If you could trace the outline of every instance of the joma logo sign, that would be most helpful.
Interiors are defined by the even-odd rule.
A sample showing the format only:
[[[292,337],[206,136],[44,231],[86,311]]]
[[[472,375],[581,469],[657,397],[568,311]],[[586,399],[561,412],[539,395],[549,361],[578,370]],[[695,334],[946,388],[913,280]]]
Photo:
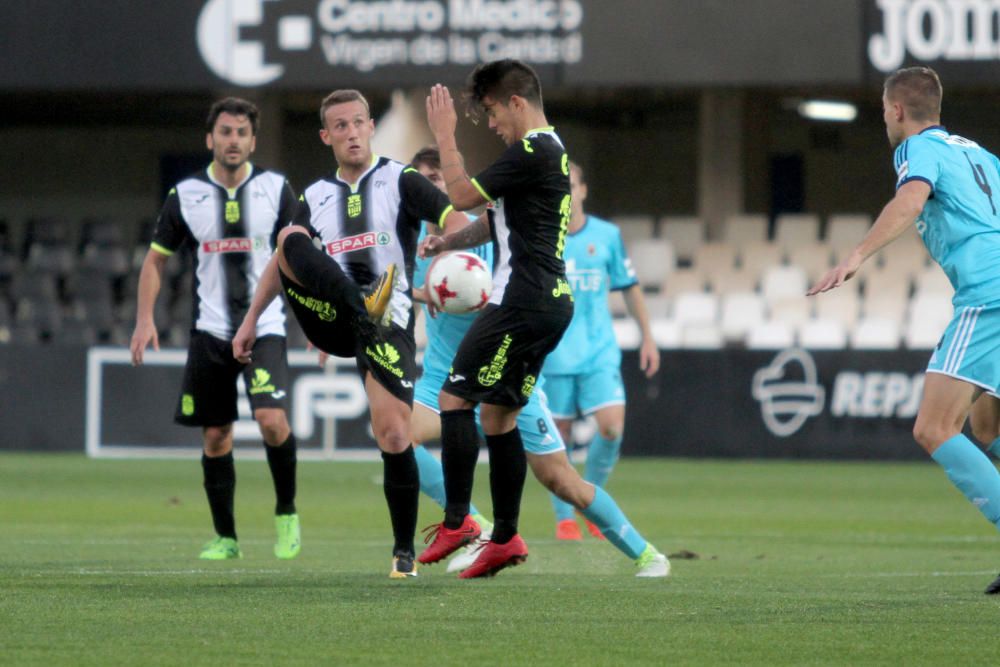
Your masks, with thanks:
[[[871,35],[868,44],[868,57],[873,66],[885,73],[900,68],[908,54],[919,61],[983,61],[1000,60],[1000,42],[994,35],[994,26],[1000,13],[1000,0],[875,0],[882,17],[882,33]]]

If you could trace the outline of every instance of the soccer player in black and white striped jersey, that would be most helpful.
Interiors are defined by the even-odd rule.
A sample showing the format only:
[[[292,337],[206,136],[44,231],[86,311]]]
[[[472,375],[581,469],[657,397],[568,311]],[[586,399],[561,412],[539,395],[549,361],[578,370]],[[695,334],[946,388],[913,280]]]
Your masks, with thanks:
[[[264,274],[245,319],[233,342],[233,357],[250,362],[258,319],[281,291],[309,340],[324,353],[355,358],[369,401],[373,431],[384,462],[383,484],[394,536],[391,578],[415,576],[414,545],[419,489],[418,469],[408,433],[416,375],[411,285],[418,234],[424,219],[453,230],[468,224],[467,217],[454,211],[447,197],[414,168],[372,153],[370,141],[375,129],[366,99],[356,90],[338,90],[325,97],[320,109],[320,139],[332,150],[338,164],[336,172],[308,186],[301,197],[295,224],[280,230],[275,256]]]
[[[214,158],[207,168],[179,182],[168,194],[141,271],[137,296],[137,320],[130,346],[133,365],[142,365],[146,346],[160,349],[153,312],[167,258],[186,244],[195,257],[194,312],[186,369],[174,420],[181,424],[202,427],[204,483],[217,536],[202,549],[201,559],[218,560],[242,557],[236,536],[234,513],[235,478],[232,423],[237,419],[237,376],[243,375],[254,418],[260,426],[277,497],[275,555],[281,559],[295,558],[301,547],[299,522],[295,506],[296,478],[296,444],[286,416],[288,373],[283,309],[276,303],[259,319],[253,364],[245,367],[231,358],[231,340],[250,303],[254,289],[270,259],[280,223],[294,217],[297,198],[283,175],[257,167],[248,161],[254,149],[258,122],[258,110],[250,101],[228,97],[214,104],[208,114],[206,144]]]

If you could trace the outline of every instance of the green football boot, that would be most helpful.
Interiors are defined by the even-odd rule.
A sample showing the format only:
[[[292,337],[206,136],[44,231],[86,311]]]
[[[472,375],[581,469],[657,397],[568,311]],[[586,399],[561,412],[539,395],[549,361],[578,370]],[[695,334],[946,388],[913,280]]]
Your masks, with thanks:
[[[217,536],[217,537],[205,544],[199,558],[203,560],[216,560],[239,559],[243,557],[236,539]]]
[[[299,518],[297,514],[290,514],[288,515],[276,515],[275,522],[277,534],[277,540],[274,547],[275,556],[280,559],[293,559],[301,552],[301,536]]]

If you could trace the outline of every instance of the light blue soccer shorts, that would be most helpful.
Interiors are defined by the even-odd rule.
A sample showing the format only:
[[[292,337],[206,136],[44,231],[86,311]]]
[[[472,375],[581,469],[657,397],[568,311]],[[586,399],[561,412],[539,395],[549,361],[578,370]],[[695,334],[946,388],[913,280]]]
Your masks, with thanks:
[[[587,373],[575,374],[546,375],[546,391],[552,414],[557,419],[575,419],[578,414],[588,415],[608,406],[625,404],[625,391],[620,371],[617,367],[610,367]]]
[[[958,307],[953,317],[931,357],[926,372],[944,374],[976,385],[995,395],[1000,387],[1000,303],[984,306]]]
[[[530,454],[543,455],[565,450],[565,446],[548,407],[545,393],[541,385],[536,385],[527,405],[518,414],[517,425],[520,432],[525,451]],[[423,373],[415,385],[414,401],[439,414],[438,395],[446,378],[448,365],[430,363],[425,357]],[[477,407],[477,427],[482,438],[483,433],[479,424]]]

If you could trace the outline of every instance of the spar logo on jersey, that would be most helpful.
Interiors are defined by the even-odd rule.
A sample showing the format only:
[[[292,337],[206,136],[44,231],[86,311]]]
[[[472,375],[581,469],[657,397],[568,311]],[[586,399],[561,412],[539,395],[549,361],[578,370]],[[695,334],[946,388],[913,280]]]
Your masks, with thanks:
[[[332,241],[326,244],[328,254],[333,255],[355,251],[377,246],[383,246],[388,245],[391,241],[391,235],[386,232],[367,232],[365,233],[343,238]]]
[[[266,244],[265,240],[261,238],[234,238],[228,238],[204,241],[202,244],[202,252],[208,254],[243,252],[251,252],[265,248]]]
[[[769,430],[778,437],[787,437],[797,432],[809,418],[821,414],[825,404],[825,389],[819,382],[815,361],[807,351],[798,348],[781,351],[768,366],[760,369],[754,374],[752,384],[752,395],[760,404],[763,421]]]

